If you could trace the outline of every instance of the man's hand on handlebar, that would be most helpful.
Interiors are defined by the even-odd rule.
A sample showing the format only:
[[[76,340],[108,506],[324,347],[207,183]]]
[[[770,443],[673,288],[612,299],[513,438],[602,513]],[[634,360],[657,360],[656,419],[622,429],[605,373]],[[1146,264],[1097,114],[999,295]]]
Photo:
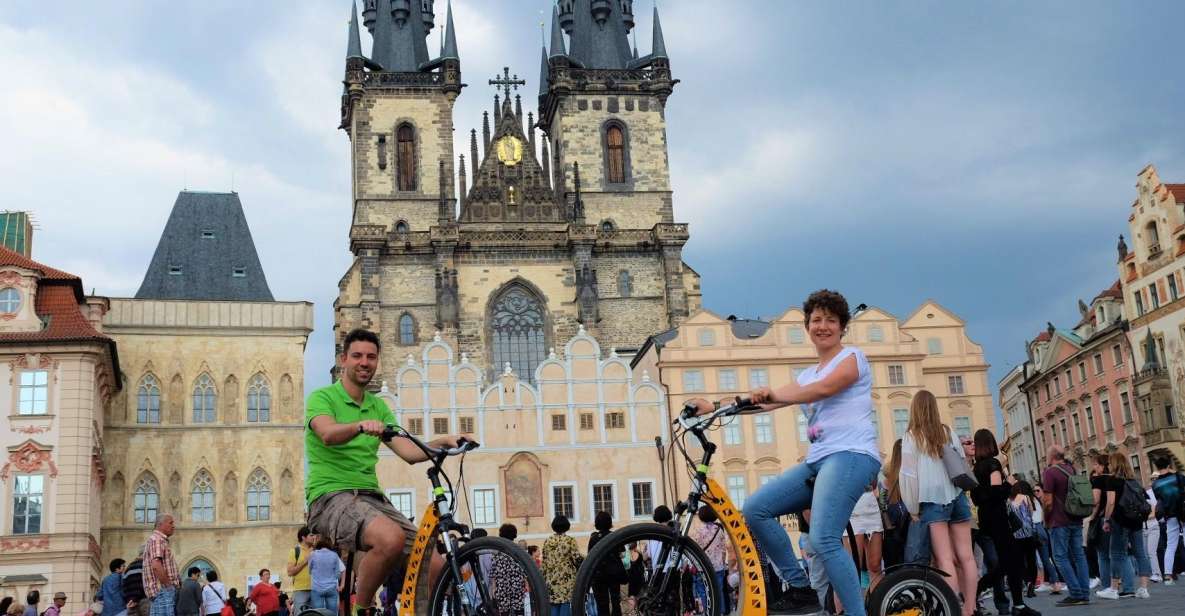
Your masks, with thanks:
[[[382,437],[384,430],[386,427],[383,422],[376,420],[366,420],[358,422],[358,426],[359,434],[365,434],[378,437]]]

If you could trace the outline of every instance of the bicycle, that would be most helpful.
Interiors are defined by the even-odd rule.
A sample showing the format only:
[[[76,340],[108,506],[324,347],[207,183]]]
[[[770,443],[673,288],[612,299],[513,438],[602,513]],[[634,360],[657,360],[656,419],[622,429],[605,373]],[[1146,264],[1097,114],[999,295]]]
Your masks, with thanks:
[[[456,448],[433,448],[403,429],[388,426],[380,436],[385,443],[395,438],[406,438],[424,452],[430,463],[427,474],[432,487],[432,498],[421,518],[410,553],[406,555],[406,562],[395,612],[398,616],[414,616],[420,614],[459,616],[494,616],[527,614],[538,616],[549,613],[550,602],[546,584],[534,561],[523,548],[506,539],[490,536],[473,539],[467,526],[455,521],[456,502],[452,482],[443,469],[443,463],[449,457],[460,456],[458,467],[459,484],[464,487],[464,455],[480,446],[477,442],[461,438]],[[490,576],[495,574],[521,578],[524,584],[521,599],[508,601],[497,596],[494,580]],[[426,564],[434,547],[444,556],[445,566],[430,589]],[[348,605],[354,554],[350,553],[341,598]],[[330,616],[323,610],[306,610],[300,616]]]
[[[705,435],[718,421],[757,407],[738,396],[735,403],[722,406],[711,414],[697,417],[695,405],[687,404],[674,423],[671,448],[678,447],[691,474],[691,487],[687,499],[677,503],[672,526],[652,523],[633,524],[611,532],[590,551],[578,571],[571,600],[573,616],[587,616],[585,602],[597,571],[610,558],[617,558],[628,544],[639,542],[657,542],[660,547],[652,569],[637,599],[637,613],[647,616],[675,616],[689,613],[716,616],[724,612],[717,599],[722,593],[708,556],[689,535],[696,510],[704,505],[715,513],[735,551],[740,576],[739,613],[743,616],[764,616],[768,609],[765,582],[756,544],[742,515],[721,486],[707,475],[716,447]],[[957,616],[961,613],[957,595],[943,579],[945,573],[922,565],[898,565],[887,569],[876,587],[865,600],[869,616]],[[685,443],[688,434],[695,438],[704,453],[697,464],[688,453]],[[692,584],[701,583],[707,591],[702,603],[686,593],[688,575]]]

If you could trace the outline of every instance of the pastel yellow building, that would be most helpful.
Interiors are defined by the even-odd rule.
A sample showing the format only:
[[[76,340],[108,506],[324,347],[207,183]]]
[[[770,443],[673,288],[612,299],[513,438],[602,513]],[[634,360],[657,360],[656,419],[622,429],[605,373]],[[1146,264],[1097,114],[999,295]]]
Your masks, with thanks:
[[[964,436],[980,428],[994,428],[993,404],[982,347],[968,338],[963,320],[934,301],[926,301],[903,321],[876,307],[858,313],[850,323],[843,342],[862,349],[872,365],[874,418],[882,452],[886,455],[907,427],[911,400],[918,391],[925,388],[937,396],[944,422]],[[744,393],[759,385],[780,386],[817,362],[805,328],[803,311],[794,307],[772,321],[726,319],[706,310],[696,313],[682,326],[651,337],[633,360],[634,368],[655,376],[669,393],[669,412],[673,418],[690,398],[716,399]],[[734,418],[712,438],[719,447],[711,475],[724,487],[739,506],[754,489],[801,461],[808,446],[804,416],[796,407],[775,412]],[[686,474],[675,460],[670,469],[678,480],[680,494],[687,489]]]

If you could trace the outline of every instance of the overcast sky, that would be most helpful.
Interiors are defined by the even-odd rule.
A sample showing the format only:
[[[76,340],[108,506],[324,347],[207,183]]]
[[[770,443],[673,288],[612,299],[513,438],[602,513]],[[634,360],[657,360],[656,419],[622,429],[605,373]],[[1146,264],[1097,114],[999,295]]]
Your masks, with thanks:
[[[1137,172],[1154,162],[1165,181],[1185,182],[1185,2],[1101,2],[847,2],[664,0],[659,8],[678,86],[666,107],[676,219],[692,224],[685,260],[703,276],[706,306],[724,315],[775,316],[820,286],[840,289],[852,303],[875,304],[903,318],[930,297],[962,316],[992,365],[992,385],[1023,357],[1023,342],[1050,321],[1067,328],[1077,322],[1076,298],[1088,300],[1116,279],[1116,236],[1125,232]],[[138,287],[177,193],[181,189],[239,191],[273,293],[278,299],[314,301],[317,321],[306,358],[308,387],[324,385],[332,359],[332,303],[350,258],[347,237],[350,220],[348,138],[337,128],[350,2],[346,0],[59,1],[5,0],[0,5],[0,209],[32,209],[39,222],[34,257],[82,276],[88,292],[129,297]],[[465,90],[456,107],[457,142],[463,144],[493,98],[486,81],[505,64],[528,80],[528,102],[537,90],[541,16],[551,10],[548,0],[454,0]],[[650,49],[651,1],[635,0],[641,54]]]

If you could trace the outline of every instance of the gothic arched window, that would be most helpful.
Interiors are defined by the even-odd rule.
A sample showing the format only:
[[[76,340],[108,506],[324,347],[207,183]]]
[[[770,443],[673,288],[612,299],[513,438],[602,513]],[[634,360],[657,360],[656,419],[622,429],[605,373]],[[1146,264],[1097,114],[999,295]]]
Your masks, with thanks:
[[[211,423],[215,421],[217,397],[214,382],[208,374],[202,373],[195,382],[193,393],[193,423]]]
[[[632,281],[630,273],[626,270],[619,271],[617,279],[618,291],[619,296],[623,298],[629,298],[632,294]]]
[[[409,232],[409,226],[407,222],[403,220],[401,220],[396,223],[395,228],[395,232],[398,234],[405,234]]]
[[[493,364],[495,371],[499,373],[508,362],[518,378],[529,381],[534,378],[534,370],[546,357],[546,328],[544,308],[541,301],[531,292],[519,285],[513,285],[502,292],[492,304],[490,318]]]
[[[270,387],[265,376],[257,373],[249,382],[247,390],[247,422],[270,422],[271,398]]]
[[[606,128],[605,135],[606,161],[606,178],[609,183],[624,183],[626,179],[625,135],[622,126],[615,124],[611,124]]]
[[[134,515],[134,522],[138,524],[155,524],[159,507],[159,484],[153,475],[145,472],[137,481],[134,491],[133,499]]]
[[[214,480],[207,471],[203,469],[196,474],[191,483],[191,522],[210,523],[214,522],[215,501]]]
[[[404,313],[400,318],[399,323],[399,345],[411,345],[415,343],[415,325],[413,317],[409,314]]]
[[[269,476],[260,468],[256,468],[248,478],[246,496],[247,521],[265,521],[270,519],[271,486]]]
[[[411,124],[400,124],[397,130],[397,147],[396,151],[397,163],[396,167],[397,177],[397,189],[401,191],[416,191],[415,138],[415,131]]]
[[[160,388],[155,376],[148,374],[143,377],[137,391],[137,423],[145,424],[152,423],[159,424],[161,420],[160,413]]]

